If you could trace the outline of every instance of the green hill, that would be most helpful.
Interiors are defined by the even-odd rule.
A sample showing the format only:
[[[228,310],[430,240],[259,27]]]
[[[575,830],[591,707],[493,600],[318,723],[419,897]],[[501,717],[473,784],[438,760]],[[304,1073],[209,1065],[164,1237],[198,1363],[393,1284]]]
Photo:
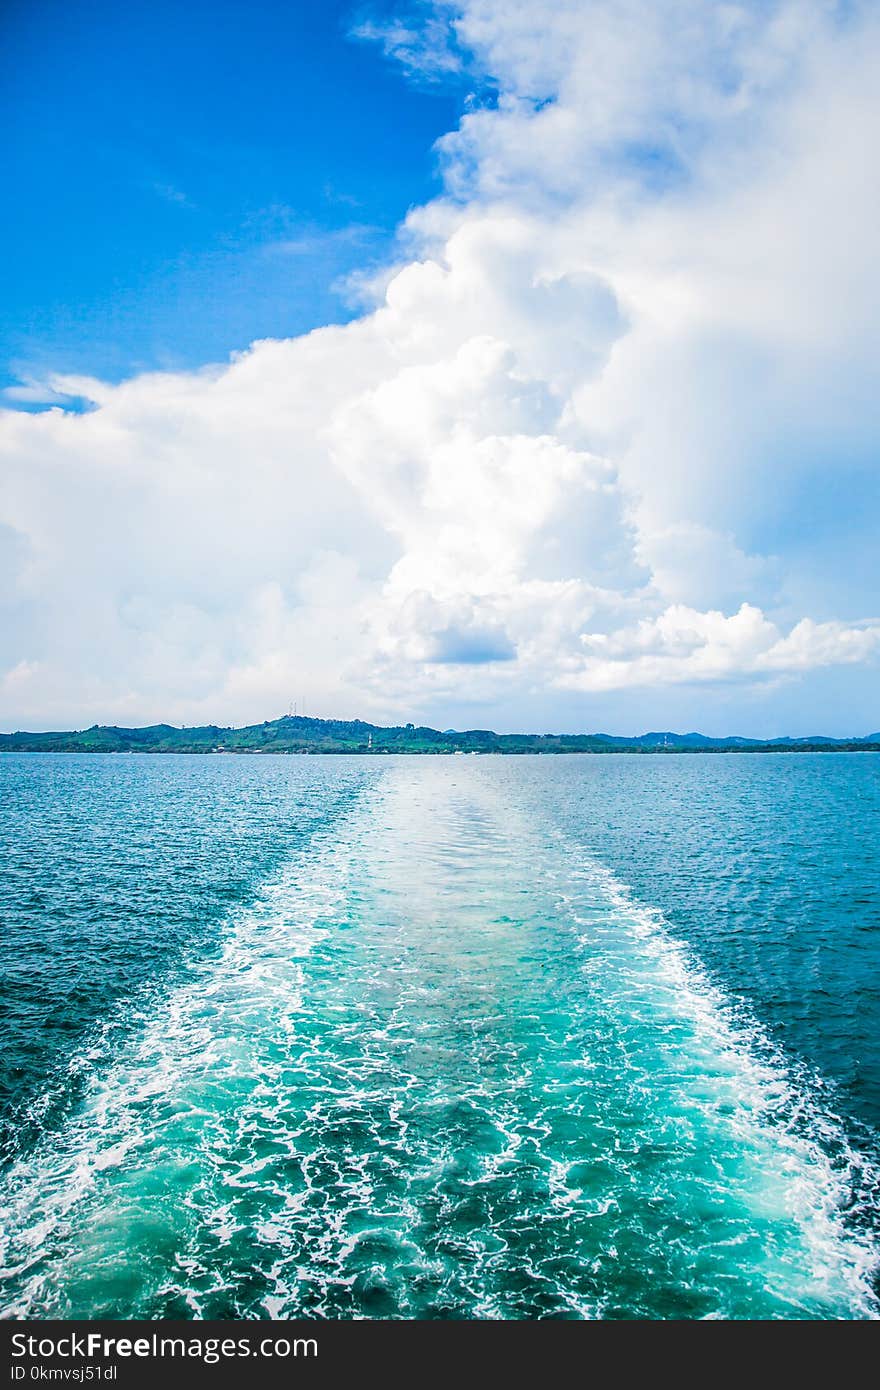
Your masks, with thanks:
[[[801,739],[752,740],[739,737],[712,738],[696,733],[654,732],[630,738],[599,734],[498,734],[490,730],[442,731],[412,724],[384,727],[362,722],[288,716],[236,729],[214,725],[178,728],[164,723],[137,729],[95,725],[85,731],[0,733],[0,752],[216,753],[450,754],[459,753],[531,754],[625,752],[651,754],[711,751],[715,752],[762,751],[880,751],[880,734],[850,739],[833,739],[823,736]]]

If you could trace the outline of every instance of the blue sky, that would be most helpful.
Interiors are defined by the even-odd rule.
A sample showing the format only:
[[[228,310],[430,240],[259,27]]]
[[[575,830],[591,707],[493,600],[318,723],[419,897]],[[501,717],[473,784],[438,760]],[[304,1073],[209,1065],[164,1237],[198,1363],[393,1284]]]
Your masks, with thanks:
[[[880,13],[870,0],[477,0],[386,0],[354,6],[298,0],[124,3],[9,0],[0,8],[4,185],[0,375],[0,726],[42,728],[105,722],[247,722],[275,716],[297,698],[323,714],[466,727],[635,733],[657,727],[720,734],[868,734],[880,727],[880,399],[876,387]]]
[[[118,380],[138,370],[196,365],[225,358],[258,337],[294,335],[324,322],[345,320],[354,311],[332,287],[346,273],[387,257],[398,224],[412,204],[425,202],[440,189],[431,144],[455,123],[466,92],[460,81],[407,83],[377,47],[349,37],[361,13],[351,3],[280,3],[274,0],[60,0],[6,0],[0,11],[0,100],[5,188],[12,190],[11,211],[0,223],[3,385],[25,372],[76,371]]]

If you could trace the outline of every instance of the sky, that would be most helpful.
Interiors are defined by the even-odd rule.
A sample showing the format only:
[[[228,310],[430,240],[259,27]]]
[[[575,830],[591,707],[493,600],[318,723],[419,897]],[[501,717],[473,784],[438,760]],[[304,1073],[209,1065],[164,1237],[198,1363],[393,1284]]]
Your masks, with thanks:
[[[287,3],[282,0],[186,0],[3,0],[0,10],[0,94],[6,187],[15,189],[14,213],[0,224],[0,264],[4,266],[0,358],[3,386],[51,371],[86,371],[116,382],[143,370],[188,368],[226,359],[258,337],[288,336],[352,317],[353,308],[332,287],[351,270],[383,262],[406,210],[440,191],[431,145],[458,117],[465,94],[460,83],[405,85],[391,64],[354,37],[359,15],[347,2]]]
[[[200,3],[9,0],[0,10],[0,91],[8,213],[0,228],[4,285],[0,325],[0,727],[42,729],[101,723],[247,723],[303,707],[315,715],[465,727],[630,733],[659,728],[754,735],[867,734],[879,729],[880,601],[877,359],[880,289],[877,271],[880,12],[855,0],[434,0],[416,4]]]

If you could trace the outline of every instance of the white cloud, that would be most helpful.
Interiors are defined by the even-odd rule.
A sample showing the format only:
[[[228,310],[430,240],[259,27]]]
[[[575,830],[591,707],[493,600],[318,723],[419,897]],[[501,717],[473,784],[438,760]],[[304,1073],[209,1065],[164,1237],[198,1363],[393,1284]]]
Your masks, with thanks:
[[[860,662],[880,651],[880,620],[852,626],[832,622],[819,625],[805,618],[786,636],[757,608],[744,602],[736,613],[728,617],[719,611],[700,611],[680,605],[671,606],[654,619],[643,619],[630,628],[609,633],[587,633],[582,638],[586,654],[580,668],[563,677],[563,684],[582,691],[605,691],[629,687],[729,680],[810,670],[820,666]]]
[[[880,592],[864,588],[877,537],[869,522],[877,417],[872,379],[880,305],[872,239],[880,193],[871,173],[880,117],[874,72],[880,41],[871,15],[823,3],[718,5],[690,0],[599,0],[539,7],[502,0],[437,5],[426,48],[440,53],[440,22],[500,83],[499,109],[470,112],[443,145],[450,195],[410,215],[404,237],[411,258],[373,283],[374,306],[358,321],[296,339],[256,343],[225,367],[137,377],[118,386],[71,377],[52,379],[42,400],[89,399],[91,411],[0,416],[0,572],[5,576],[1,719],[19,725],[99,720],[264,718],[306,693],[315,712],[439,719],[480,706],[480,723],[613,723],[621,704],[602,693],[642,689],[647,722],[653,691],[696,689],[711,732],[706,690],[763,690],[774,720],[795,708],[779,683],[799,681],[808,718],[810,673],[840,667],[859,699],[840,706],[848,719],[861,718],[874,690],[852,674],[877,658]],[[382,39],[412,69],[416,40],[409,29]]]
[[[354,25],[351,37],[380,45],[386,56],[400,65],[409,77],[425,81],[438,81],[461,72],[463,67],[463,56],[456,45],[454,31],[443,14],[432,14],[423,9],[408,22],[405,18],[365,19]]]

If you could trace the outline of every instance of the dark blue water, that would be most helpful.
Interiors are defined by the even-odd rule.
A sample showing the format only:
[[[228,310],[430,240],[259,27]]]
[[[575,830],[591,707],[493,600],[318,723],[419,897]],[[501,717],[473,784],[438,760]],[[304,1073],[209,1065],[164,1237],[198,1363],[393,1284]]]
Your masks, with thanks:
[[[695,947],[701,959],[732,994],[747,1000],[778,1042],[809,1062],[838,1087],[836,1099],[852,1115],[880,1129],[880,754],[741,754],[590,758],[584,766],[567,756],[552,770],[539,794],[542,810],[570,841],[618,873],[641,901],[660,909],[678,937]]]
[[[113,1045],[96,1025],[126,1027],[119,1003],[163,985],[179,969],[183,951],[210,952],[230,914],[302,846],[378,773],[366,761],[298,760],[83,755],[4,755],[0,760],[0,1024],[4,1058],[0,1071],[0,1154],[14,1153],[33,1136],[27,1126],[29,1102],[51,1098],[54,1107],[70,1102],[99,1051]],[[41,1108],[35,1123],[46,1122]]]
[[[880,757],[841,755],[367,759],[6,755],[0,762],[5,870],[2,882],[5,1161],[2,1272],[5,1310],[55,1316],[873,1317],[879,1076]]]

